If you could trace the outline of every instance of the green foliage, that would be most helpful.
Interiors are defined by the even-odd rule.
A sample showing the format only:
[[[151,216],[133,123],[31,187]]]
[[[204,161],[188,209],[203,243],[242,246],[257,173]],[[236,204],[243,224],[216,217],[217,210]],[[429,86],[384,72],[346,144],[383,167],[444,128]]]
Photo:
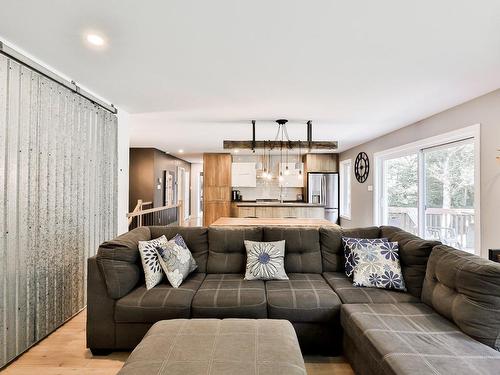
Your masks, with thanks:
[[[426,200],[427,208],[473,208],[474,202],[474,148],[472,144],[464,144],[441,148],[425,152]],[[384,164],[388,203],[388,207],[417,207],[418,203],[418,154],[414,154],[388,160]]]

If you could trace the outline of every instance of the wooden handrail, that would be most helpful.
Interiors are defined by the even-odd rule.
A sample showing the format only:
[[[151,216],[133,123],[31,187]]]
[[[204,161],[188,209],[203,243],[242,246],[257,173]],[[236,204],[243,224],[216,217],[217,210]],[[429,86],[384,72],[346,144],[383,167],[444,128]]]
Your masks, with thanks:
[[[143,204],[142,200],[139,199],[132,213],[138,212],[138,211],[142,210],[142,206]],[[129,214],[127,214],[128,220],[128,225],[130,226],[132,222],[133,218],[133,216],[129,216]]]
[[[174,204],[174,205],[163,206],[149,209],[137,211],[132,212],[127,214],[127,216],[129,219],[137,216],[146,214],[160,211],[168,209],[177,207],[179,206],[178,204]]]

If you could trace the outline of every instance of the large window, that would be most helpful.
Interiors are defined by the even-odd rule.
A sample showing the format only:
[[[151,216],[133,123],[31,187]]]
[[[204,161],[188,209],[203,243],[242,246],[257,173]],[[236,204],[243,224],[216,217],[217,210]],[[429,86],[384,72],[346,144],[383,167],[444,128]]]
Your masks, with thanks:
[[[479,147],[479,134],[478,127],[471,127],[466,129],[394,149],[375,154],[376,175],[375,180],[375,221],[379,224],[396,226],[427,239],[436,239],[448,245],[473,253],[480,253],[479,232],[478,228],[479,190],[474,188],[479,185],[478,153]]]
[[[351,177],[352,163],[351,159],[340,161],[340,217],[347,219],[351,219]]]

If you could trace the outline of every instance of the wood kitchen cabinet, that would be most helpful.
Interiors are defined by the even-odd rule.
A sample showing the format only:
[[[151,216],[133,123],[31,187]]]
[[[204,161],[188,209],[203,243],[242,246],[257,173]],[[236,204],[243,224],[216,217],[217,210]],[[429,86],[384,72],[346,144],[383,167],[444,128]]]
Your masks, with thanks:
[[[203,183],[204,195],[204,226],[208,226],[220,217],[229,217],[231,213],[231,154],[204,154],[203,159]]]
[[[304,165],[306,172],[338,172],[338,154],[310,154],[305,154],[303,159]]]

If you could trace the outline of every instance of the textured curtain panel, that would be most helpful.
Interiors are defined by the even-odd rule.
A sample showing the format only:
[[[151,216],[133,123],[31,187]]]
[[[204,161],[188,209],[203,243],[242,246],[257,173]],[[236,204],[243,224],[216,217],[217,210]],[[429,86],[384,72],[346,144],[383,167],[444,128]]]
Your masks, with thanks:
[[[0,367],[52,331],[85,306],[86,296],[86,259],[95,254],[98,244],[116,235],[117,179],[117,117],[69,90],[5,56],[0,54],[0,300]]]

